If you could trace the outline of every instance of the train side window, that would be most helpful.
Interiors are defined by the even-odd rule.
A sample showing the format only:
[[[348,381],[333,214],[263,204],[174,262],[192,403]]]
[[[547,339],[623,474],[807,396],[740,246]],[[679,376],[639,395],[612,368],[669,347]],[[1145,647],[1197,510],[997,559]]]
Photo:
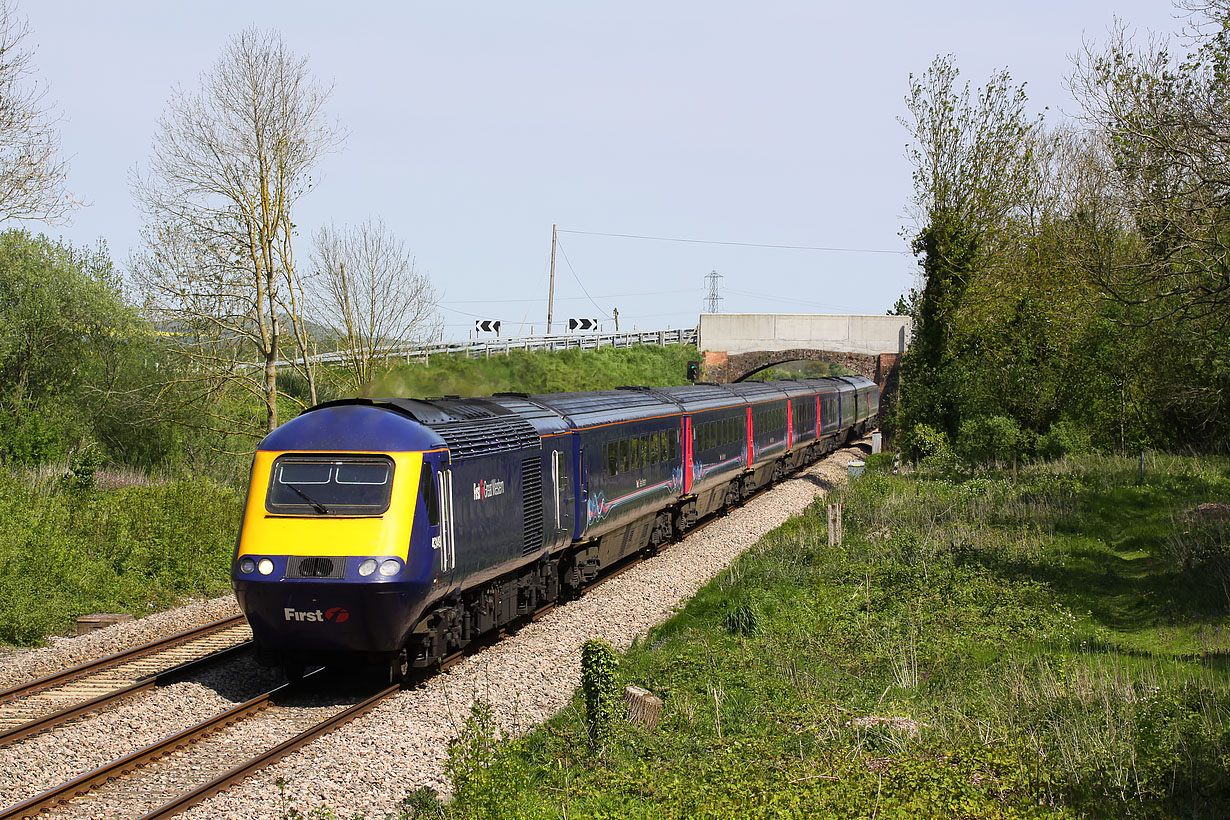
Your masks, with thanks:
[[[627,472],[630,468],[630,461],[629,442],[626,438],[619,441],[619,472]]]
[[[668,439],[669,451],[669,456],[672,461],[678,458],[679,446],[679,440],[680,436],[678,430],[672,430],[669,435]]]
[[[612,441],[607,443],[606,450],[606,472],[611,476],[617,475],[619,471],[618,456],[618,442]]]
[[[439,507],[435,477],[430,463],[423,462],[419,485],[420,491],[429,525],[436,527],[439,523]]]

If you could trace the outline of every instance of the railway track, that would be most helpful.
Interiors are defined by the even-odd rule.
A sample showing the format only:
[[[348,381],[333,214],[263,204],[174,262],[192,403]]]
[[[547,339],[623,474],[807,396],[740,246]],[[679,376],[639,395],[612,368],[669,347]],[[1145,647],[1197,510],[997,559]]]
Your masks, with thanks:
[[[243,781],[246,777],[375,707],[401,689],[396,684],[368,694],[341,708],[295,704],[296,695],[302,698],[302,682],[278,686],[164,739],[133,752],[0,811],[0,820],[38,817],[47,812],[52,816],[93,817],[101,801],[110,805],[103,814],[114,817],[110,804],[122,804],[127,809],[138,811],[142,820],[174,816],[208,797]],[[261,732],[252,731],[243,723],[260,720],[270,725]],[[263,747],[253,750],[243,736],[256,734]],[[323,674],[325,670],[314,670],[303,681]],[[319,719],[314,716],[320,709],[329,713]],[[268,742],[270,736],[288,736]],[[302,711],[310,714],[307,720],[302,719]]]
[[[251,633],[243,617],[239,615],[217,621],[0,691],[0,747],[46,730],[212,664],[221,663],[251,646]]]
[[[402,685],[390,685],[358,698],[355,702],[300,727],[293,696],[327,671],[317,668],[300,681],[273,688],[197,724],[1,810],[0,820],[19,820],[23,818],[91,816],[96,801],[136,807],[140,820],[172,817],[215,794],[241,783],[244,779],[373,708],[402,689]],[[11,742],[51,728],[112,701],[124,698],[248,646],[247,641],[120,685],[155,661],[155,649],[148,645],[0,693],[0,709],[26,694],[57,691],[66,681],[83,683],[72,691],[79,693],[114,686],[106,692],[0,733],[0,744]],[[296,726],[289,736],[235,760],[234,735],[245,730],[239,724],[272,718]],[[204,634],[214,637],[211,646],[242,627],[228,619],[160,642],[201,648]],[[448,668],[505,637],[501,632],[443,659],[436,667],[420,671],[408,686]],[[644,555],[633,556],[585,587],[586,593],[647,560]],[[524,619],[536,622],[558,606],[552,602]],[[105,684],[95,681],[101,670],[115,670]],[[706,528],[716,515],[689,530],[685,537]],[[146,659],[140,666],[129,667],[134,658]]]

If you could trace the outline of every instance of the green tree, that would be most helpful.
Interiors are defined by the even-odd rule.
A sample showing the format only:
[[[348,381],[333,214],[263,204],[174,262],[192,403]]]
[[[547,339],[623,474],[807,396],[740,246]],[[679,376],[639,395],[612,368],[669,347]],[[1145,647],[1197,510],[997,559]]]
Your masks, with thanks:
[[[959,73],[951,56],[942,56],[920,77],[911,76],[907,104],[911,117],[902,121],[913,138],[907,153],[914,165],[914,211],[919,227],[912,243],[925,280],[918,300],[914,344],[902,363],[902,414],[905,427],[928,420],[954,437],[960,420],[959,405],[965,378],[961,361],[954,355],[952,340],[967,287],[1004,250],[1000,237],[1029,184],[1033,140],[1037,124],[1026,119],[1024,86],[1014,86],[1007,71],[998,72],[972,100],[969,85],[958,86]]]
[[[134,388],[128,377],[133,348],[146,344],[150,332],[134,309],[123,301],[118,277],[103,247],[87,252],[24,231],[12,230],[0,234],[0,457],[24,463],[38,463],[64,456],[77,442],[93,433],[95,416],[106,413],[115,392]]]
[[[1106,296],[1120,307],[1110,315],[1151,355],[1147,361],[1150,398],[1161,430],[1180,430],[1212,445],[1230,436],[1227,402],[1230,395],[1230,346],[1225,342],[1230,323],[1230,161],[1230,7],[1228,0],[1193,0],[1183,4],[1194,13],[1194,50],[1180,58],[1172,54],[1165,40],[1135,43],[1121,26],[1100,51],[1091,45],[1078,62],[1070,81],[1091,131],[1107,147],[1102,171],[1108,194],[1117,205],[1117,219],[1131,229],[1138,241],[1116,245],[1089,243],[1081,260]]]

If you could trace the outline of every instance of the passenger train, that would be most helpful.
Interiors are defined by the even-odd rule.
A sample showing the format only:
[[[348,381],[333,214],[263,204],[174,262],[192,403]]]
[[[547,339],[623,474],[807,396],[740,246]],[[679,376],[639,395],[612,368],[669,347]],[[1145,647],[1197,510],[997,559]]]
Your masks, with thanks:
[[[262,655],[296,678],[308,663],[376,661],[402,679],[412,667],[430,666],[481,636],[574,593],[605,569],[640,551],[653,551],[709,515],[864,433],[876,423],[879,387],[861,376],[790,381],[611,390],[538,395],[504,393],[484,398],[357,398],[319,404],[272,432],[260,443],[255,458],[232,570],[233,587]]]

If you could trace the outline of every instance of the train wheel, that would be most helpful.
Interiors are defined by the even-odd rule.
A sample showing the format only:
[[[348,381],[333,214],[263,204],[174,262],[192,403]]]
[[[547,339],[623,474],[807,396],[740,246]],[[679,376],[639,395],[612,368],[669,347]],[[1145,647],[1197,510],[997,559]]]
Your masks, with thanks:
[[[398,684],[402,685],[406,684],[410,676],[411,664],[409,654],[405,648],[404,648],[390,658],[389,669],[389,682],[392,684]]]
[[[303,679],[305,672],[305,664],[298,661],[286,661],[281,665],[282,672],[288,683],[297,683]]]

